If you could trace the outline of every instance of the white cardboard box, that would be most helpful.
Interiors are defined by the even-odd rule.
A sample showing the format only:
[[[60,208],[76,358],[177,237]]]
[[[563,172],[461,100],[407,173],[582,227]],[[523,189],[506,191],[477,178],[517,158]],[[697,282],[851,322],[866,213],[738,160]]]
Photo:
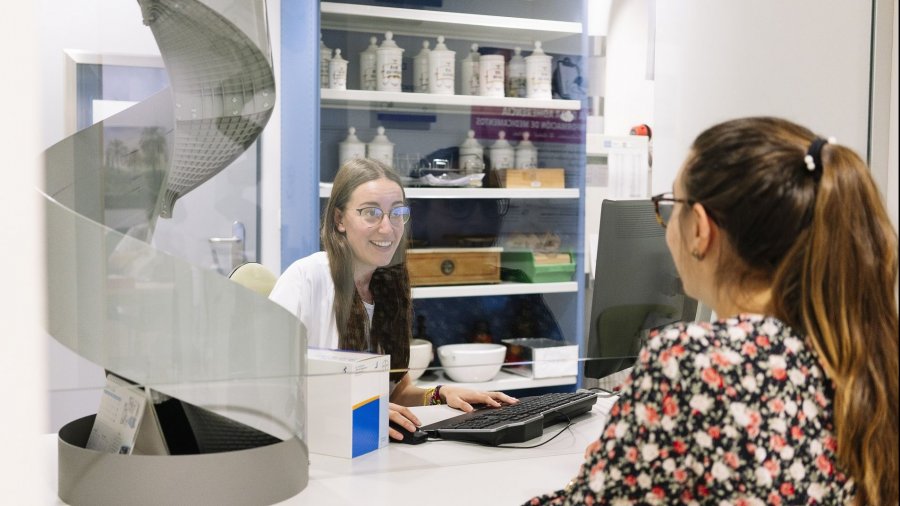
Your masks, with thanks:
[[[554,377],[573,376],[578,375],[578,345],[545,338],[516,338],[501,340],[508,348],[506,362],[530,362],[525,364],[504,367],[508,371],[537,379]]]
[[[388,417],[390,356],[366,353],[311,349],[308,352],[308,372],[307,385],[308,391],[307,414],[308,426],[307,441],[310,452],[346,458],[353,458],[388,445]]]

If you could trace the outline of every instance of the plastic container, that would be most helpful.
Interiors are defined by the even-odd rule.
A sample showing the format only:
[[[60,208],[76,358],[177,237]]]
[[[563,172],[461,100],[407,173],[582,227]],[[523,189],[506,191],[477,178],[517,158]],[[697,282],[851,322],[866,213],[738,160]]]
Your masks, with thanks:
[[[481,55],[479,62],[479,96],[505,97],[505,68],[504,57],[501,55]]]
[[[380,161],[390,167],[393,167],[393,157],[394,145],[386,136],[384,127],[380,126],[377,129],[377,133],[373,140],[366,145],[367,157]]]
[[[507,65],[506,70],[506,97],[527,97],[527,78],[526,63],[524,58],[521,54],[521,47],[515,47],[513,55]]]
[[[397,45],[393,40],[393,33],[389,31],[385,33],[385,39],[381,44],[377,50],[376,60],[377,72],[377,80],[376,89],[379,91],[389,91],[398,92],[402,91],[402,57],[404,50]]]
[[[530,283],[563,282],[572,281],[575,270],[575,263],[571,254],[567,253],[544,254],[531,251],[510,251],[504,250],[501,254],[501,279],[511,281]]]
[[[415,381],[424,373],[429,364],[433,359],[433,347],[431,342],[424,339],[417,338],[410,341],[410,351],[408,369],[408,374],[410,381]]]
[[[357,130],[353,127],[348,128],[348,136],[339,145],[339,163],[341,167],[348,161],[353,159],[366,157],[366,144],[359,140],[355,134]]]
[[[552,57],[543,52],[540,41],[536,41],[534,50],[531,55],[525,58],[527,79],[526,86],[527,97],[535,99],[552,99],[551,77],[552,75]]]
[[[377,88],[377,52],[378,46],[376,37],[372,36],[368,47],[359,54],[360,68],[360,90],[375,91]]]
[[[346,90],[347,88],[347,70],[348,62],[341,57],[341,48],[334,49],[334,55],[329,62],[329,89]]]
[[[455,91],[455,51],[449,50],[444,43],[444,36],[438,36],[436,45],[429,55],[429,81],[428,92],[436,94],[454,95]]]
[[[470,52],[461,62],[461,95],[479,95],[479,66],[480,56],[478,52],[478,44],[472,43]]]

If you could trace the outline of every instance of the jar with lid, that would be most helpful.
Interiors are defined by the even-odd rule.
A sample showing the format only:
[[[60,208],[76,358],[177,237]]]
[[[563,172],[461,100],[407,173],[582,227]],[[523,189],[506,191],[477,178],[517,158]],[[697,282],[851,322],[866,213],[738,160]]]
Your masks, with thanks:
[[[495,54],[489,55],[481,55],[479,61],[479,95],[493,97],[503,97],[505,92],[505,65],[503,55]]]
[[[391,91],[398,92],[402,91],[402,56],[404,49],[400,48],[393,39],[393,33],[389,31],[385,33],[385,39],[378,48],[376,57],[377,67],[377,85],[376,89],[379,91]]]
[[[330,71],[329,64],[332,54],[332,50],[323,43],[321,31],[320,34],[319,52],[320,74],[320,88],[329,88],[329,75]]]
[[[394,145],[386,136],[384,127],[380,126],[377,129],[377,133],[373,140],[367,144],[366,149],[367,153],[367,157],[380,161],[389,167],[393,167],[393,157]]]
[[[429,55],[429,92],[437,94],[444,94],[451,95],[455,93],[455,51],[449,50],[444,43],[444,36],[438,36],[436,45]]]
[[[522,141],[520,141],[515,150],[515,168],[528,169],[537,167],[538,156],[537,149],[530,140],[530,132],[524,132]]]
[[[552,57],[544,53],[541,47],[542,43],[536,40],[534,50],[531,55],[525,58],[527,79],[526,88],[528,98],[541,99],[552,99],[551,85],[552,63]]]
[[[353,159],[366,157],[366,145],[356,137],[356,130],[353,126],[348,129],[348,135],[339,145],[339,165],[342,166],[348,161]]]
[[[461,94],[466,95],[479,95],[479,65],[480,55],[478,52],[478,44],[472,43],[470,52],[461,62]]]
[[[414,57],[414,69],[413,73],[414,85],[414,92],[421,93],[427,93],[429,90],[429,56],[430,52],[429,45],[431,44],[426,39],[422,44],[422,48],[418,54]]]
[[[507,65],[506,74],[506,97],[527,97],[527,78],[526,63],[524,58],[521,54],[521,47],[515,47],[513,55]]]
[[[369,40],[369,45],[365,50],[361,52],[359,57],[360,65],[360,90],[375,91],[377,88],[377,38],[373,35]]]
[[[466,139],[459,147],[459,168],[464,174],[469,176],[483,173],[484,169],[484,149],[480,143],[475,139],[475,134],[474,130],[469,130]],[[473,178],[468,185],[473,186],[482,186],[482,180]]]
[[[334,55],[329,62],[329,89],[346,90],[347,88],[347,68],[348,62],[341,57],[341,48],[334,49]]]
[[[508,169],[513,167],[514,159],[514,150],[512,146],[506,139],[506,133],[502,130],[498,132],[498,139],[491,145],[489,155],[492,170]]]

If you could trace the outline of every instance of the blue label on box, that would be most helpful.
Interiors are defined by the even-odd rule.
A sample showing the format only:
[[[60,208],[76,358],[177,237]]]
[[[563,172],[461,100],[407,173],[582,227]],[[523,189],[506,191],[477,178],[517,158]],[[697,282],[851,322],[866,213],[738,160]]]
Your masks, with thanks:
[[[352,433],[352,457],[356,457],[372,451],[378,449],[379,445],[380,403],[380,397],[376,396],[353,406],[352,416],[353,420]]]

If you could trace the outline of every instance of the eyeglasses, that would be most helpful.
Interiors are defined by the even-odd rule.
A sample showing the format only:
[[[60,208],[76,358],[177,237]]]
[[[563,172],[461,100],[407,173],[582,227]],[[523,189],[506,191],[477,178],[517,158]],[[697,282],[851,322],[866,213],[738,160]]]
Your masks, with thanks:
[[[372,206],[356,209],[363,221],[371,227],[378,226],[386,213],[390,222],[394,226],[401,226],[409,221],[411,212],[410,207],[406,206],[401,206],[393,207],[389,212],[385,213],[381,208]]]
[[[675,203],[684,203],[690,205],[696,203],[692,200],[675,198],[673,193],[668,192],[650,197],[654,205],[656,218],[659,224],[664,228],[666,228],[668,222],[670,221]]]

